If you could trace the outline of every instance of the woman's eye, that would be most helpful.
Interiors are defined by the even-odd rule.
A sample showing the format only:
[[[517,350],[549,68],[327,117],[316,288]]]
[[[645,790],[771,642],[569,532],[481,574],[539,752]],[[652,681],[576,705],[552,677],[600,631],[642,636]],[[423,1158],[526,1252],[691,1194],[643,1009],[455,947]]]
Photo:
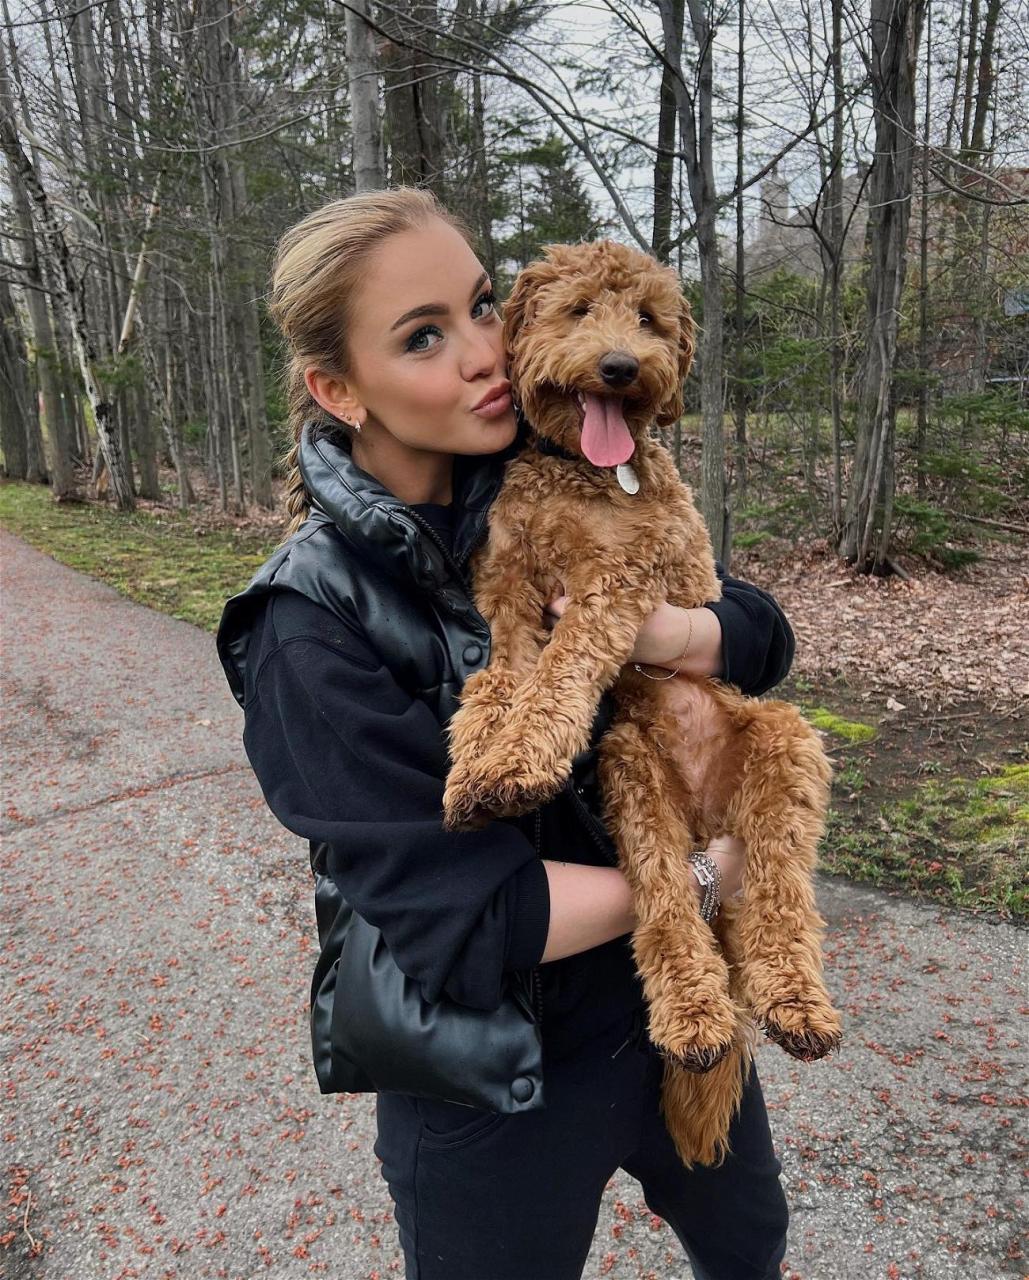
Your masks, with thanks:
[[[494,291],[490,290],[485,292],[477,299],[473,309],[473,318],[482,318],[491,312],[495,311],[497,299]]]
[[[442,340],[443,335],[440,329],[434,325],[426,325],[414,332],[407,341],[405,350],[411,352],[425,351],[437,344],[427,341],[434,336]]]
[[[639,314],[639,318],[641,325],[652,325],[654,318],[652,314],[645,310],[640,310]]]
[[[439,344],[427,342],[434,334],[436,338],[443,339],[443,330],[434,324],[426,324],[415,330],[407,340],[404,351],[429,351]],[[497,295],[491,290],[476,298],[472,313],[478,320],[482,319],[497,307]],[[486,309],[481,316],[475,314],[483,305]]]

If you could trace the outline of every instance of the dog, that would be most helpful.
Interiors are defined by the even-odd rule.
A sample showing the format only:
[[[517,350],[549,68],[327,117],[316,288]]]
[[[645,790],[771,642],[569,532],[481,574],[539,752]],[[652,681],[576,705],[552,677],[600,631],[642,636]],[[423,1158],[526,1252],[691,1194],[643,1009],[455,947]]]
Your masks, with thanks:
[[[662,601],[692,609],[721,596],[709,534],[669,453],[650,431],[678,421],[695,346],[695,324],[675,272],[633,248],[604,241],[551,247],[519,274],[503,316],[512,391],[532,430],[525,449],[510,462],[489,519],[489,537],[472,562],[475,603],[492,628],[491,661],[468,680],[448,731],[451,764],[444,796],[444,823],[456,831],[533,810],[565,786],[574,756],[586,749],[600,697],[612,689],[616,714],[597,751],[605,820],[633,894],[638,921],[631,944],[647,1002],[649,1035],[666,1058],[662,1100],[666,1123],[684,1163],[718,1163],[728,1151],[727,1134],[755,1042],[755,1024],[793,1056],[810,1062],[838,1047],[843,1031],[822,980],[821,938],[825,927],[815,905],[812,876],[827,811],[831,770],[817,733],[789,703],[748,698],[723,681],[682,676],[652,681],[627,664],[641,624]],[[746,843],[745,892],[706,926],[689,886],[687,855],[725,832]],[[564,584],[569,603],[551,632],[542,619],[555,580]]]

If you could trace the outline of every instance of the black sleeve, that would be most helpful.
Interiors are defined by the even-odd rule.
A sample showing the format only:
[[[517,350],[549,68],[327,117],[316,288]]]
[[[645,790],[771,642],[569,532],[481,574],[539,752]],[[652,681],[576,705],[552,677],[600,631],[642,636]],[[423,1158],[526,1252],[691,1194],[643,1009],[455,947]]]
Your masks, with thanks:
[[[443,731],[428,705],[402,691],[365,641],[325,611],[306,601],[302,607],[331,619],[336,632],[328,639],[323,625],[308,635],[277,627],[274,646],[266,648],[246,699],[244,745],[270,808],[288,830],[329,845],[328,870],[349,903],[381,932],[399,967],[420,984],[426,1000],[437,1000],[442,993],[473,1008],[494,1009],[501,1003],[505,971],[533,966],[542,956],[549,925],[549,888],[545,868],[528,838],[514,824],[495,820],[477,832],[450,833],[442,826],[442,798],[448,763]]]
[[[784,679],[792,664],[795,648],[794,634],[782,610],[771,595],[750,583],[726,575],[720,562],[716,561],[716,571],[722,585],[722,599],[705,604],[717,616],[722,629],[723,653],[723,680],[738,686],[743,694],[756,696],[766,692]]]

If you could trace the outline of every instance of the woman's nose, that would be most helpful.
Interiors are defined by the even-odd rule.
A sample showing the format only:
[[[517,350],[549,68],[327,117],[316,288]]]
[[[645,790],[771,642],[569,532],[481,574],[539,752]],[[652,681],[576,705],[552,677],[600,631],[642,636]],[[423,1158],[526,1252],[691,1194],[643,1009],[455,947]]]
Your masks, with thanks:
[[[497,325],[498,332],[495,336],[478,328],[470,333],[465,347],[462,353],[461,372],[465,380],[471,381],[484,375],[503,374],[504,362],[502,338]]]

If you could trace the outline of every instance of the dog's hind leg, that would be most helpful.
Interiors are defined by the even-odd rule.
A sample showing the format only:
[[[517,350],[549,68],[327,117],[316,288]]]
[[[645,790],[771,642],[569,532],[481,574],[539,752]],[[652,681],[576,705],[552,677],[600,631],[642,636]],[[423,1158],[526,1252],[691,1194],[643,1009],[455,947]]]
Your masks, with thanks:
[[[747,733],[753,740],[739,789],[731,802],[726,827],[747,844],[747,859],[743,902],[733,929],[740,994],[768,1035],[793,1056],[805,1061],[821,1058],[840,1044],[843,1028],[823,982],[821,940],[825,925],[815,904],[813,878],[818,844],[823,834],[831,771],[815,731],[789,703],[755,703]]]
[[[694,1072],[710,1071],[733,1047],[737,1013],[729,993],[728,970],[711,929],[702,919],[690,884],[687,857],[694,843],[677,799],[683,786],[639,724],[624,720],[613,726],[600,745],[599,774],[608,825],[619,851],[620,865],[632,888],[638,921],[631,944],[649,1008],[650,1039],[683,1069]]]

